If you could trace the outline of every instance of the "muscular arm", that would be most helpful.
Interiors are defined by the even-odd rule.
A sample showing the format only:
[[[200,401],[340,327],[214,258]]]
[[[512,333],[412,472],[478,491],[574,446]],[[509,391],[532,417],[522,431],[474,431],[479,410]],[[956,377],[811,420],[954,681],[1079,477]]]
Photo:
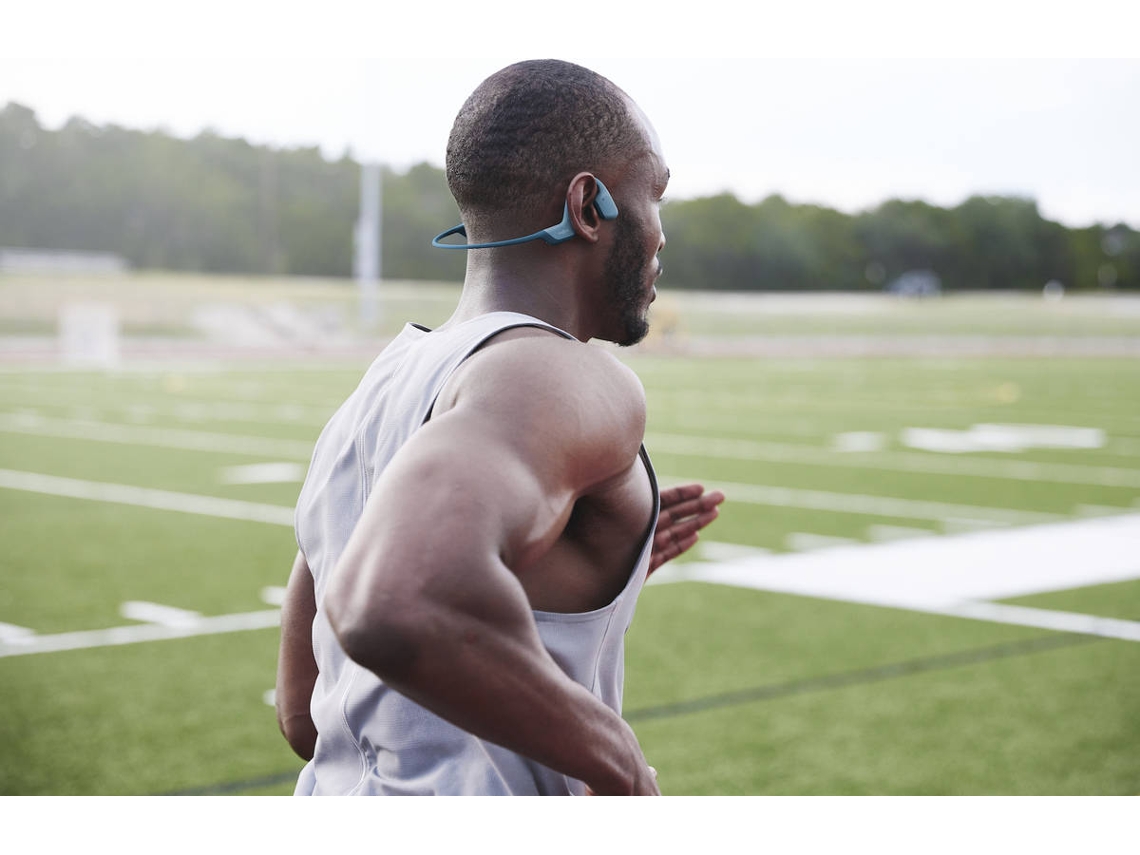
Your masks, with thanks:
[[[644,404],[639,385],[606,353],[575,343],[529,338],[497,344],[472,359],[450,409],[436,415],[399,452],[375,486],[362,517],[331,580],[325,602],[331,623],[347,653],[397,690],[461,728],[583,781],[596,793],[657,793],[657,788],[631,729],[618,715],[564,673],[543,648],[520,576],[549,550],[565,526],[577,498],[633,467],[644,426]]]
[[[302,553],[297,552],[282,607],[281,626],[281,640],[276,681],[275,703],[279,728],[294,751],[305,760],[312,760],[317,734],[310,712],[310,702],[318,671],[312,648],[312,625],[316,610],[313,581],[308,565]]]

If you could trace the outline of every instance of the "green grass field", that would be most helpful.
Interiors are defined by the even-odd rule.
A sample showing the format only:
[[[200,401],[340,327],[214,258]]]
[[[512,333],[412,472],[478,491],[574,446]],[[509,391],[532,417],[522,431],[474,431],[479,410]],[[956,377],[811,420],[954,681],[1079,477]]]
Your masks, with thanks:
[[[733,298],[665,293],[658,309],[673,329],[622,355],[644,380],[651,410],[646,443],[664,486],[692,477],[723,486],[729,498],[706,546],[646,587],[628,642],[626,711],[667,794],[867,794],[1120,795],[1140,793],[1140,680],[1140,557],[1140,303],[1126,298],[948,298],[920,303],[874,298]],[[1,280],[0,355],[0,712],[0,795],[288,794],[301,764],[279,735],[268,699],[276,663],[275,590],[284,584],[295,548],[289,519],[311,443],[368,362],[368,343],[335,353],[178,354],[176,359],[129,357],[116,369],[68,368],[15,338],[50,335],[59,300],[118,301],[126,337],[176,333],[176,342],[202,335],[181,319],[197,300],[332,307],[351,319],[352,289],[333,283],[265,283],[155,276],[116,283]],[[382,335],[407,318],[433,324],[445,318],[454,288],[401,285],[384,291]],[[954,596],[930,599],[929,580],[997,608],[990,619],[966,618]],[[725,584],[701,575],[710,566],[737,566],[742,584]],[[911,547],[949,558],[950,570],[906,558]],[[876,572],[889,564],[905,574],[876,595]],[[142,629],[166,624],[170,637],[139,641]],[[1021,580],[1002,595],[992,586],[1008,572]],[[896,588],[912,600],[885,604]]]

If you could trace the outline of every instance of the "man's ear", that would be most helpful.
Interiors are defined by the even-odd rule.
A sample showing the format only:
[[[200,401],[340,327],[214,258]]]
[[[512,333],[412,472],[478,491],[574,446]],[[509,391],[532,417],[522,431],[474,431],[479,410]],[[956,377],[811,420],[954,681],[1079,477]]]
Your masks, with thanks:
[[[595,205],[598,195],[598,181],[592,173],[583,172],[574,176],[567,189],[566,202],[571,224],[577,236],[591,243],[596,243],[600,238],[600,226],[603,221]]]

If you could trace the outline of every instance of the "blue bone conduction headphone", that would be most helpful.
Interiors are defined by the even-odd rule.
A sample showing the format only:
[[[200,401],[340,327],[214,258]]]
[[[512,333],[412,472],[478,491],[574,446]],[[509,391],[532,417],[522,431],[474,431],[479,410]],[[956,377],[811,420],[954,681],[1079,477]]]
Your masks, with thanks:
[[[466,227],[462,224],[445,231],[433,238],[431,245],[438,248],[466,250],[515,245],[536,240],[542,240],[548,244],[555,245],[572,239],[575,235],[571,222],[567,203],[564,207],[564,214],[561,222],[556,225],[524,237],[498,241],[474,244],[467,243],[457,244],[446,244],[441,242],[444,238],[456,234],[466,236]],[[602,182],[595,177],[598,192],[593,204],[602,220],[613,220],[618,216],[618,210],[609,192]]]

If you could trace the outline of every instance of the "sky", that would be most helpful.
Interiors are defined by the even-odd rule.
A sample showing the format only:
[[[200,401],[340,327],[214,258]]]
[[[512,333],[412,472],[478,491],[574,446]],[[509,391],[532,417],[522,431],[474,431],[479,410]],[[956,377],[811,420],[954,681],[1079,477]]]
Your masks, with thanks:
[[[1140,227],[1140,46],[1128,41],[1127,6],[1096,0],[1082,2],[1084,29],[1073,22],[1072,5],[1024,4],[962,0],[954,18],[908,17],[909,4],[807,4],[806,11],[781,17],[762,6],[707,0],[684,21],[642,4],[654,15],[618,14],[615,30],[638,38],[607,38],[588,16],[552,16],[562,25],[537,27],[535,3],[500,3],[500,14],[466,19],[476,7],[436,2],[436,15],[325,1],[322,15],[281,21],[275,6],[255,3],[224,6],[201,0],[197,13],[159,22],[154,4],[110,3],[122,15],[92,19],[89,7],[45,1],[0,33],[0,105],[14,100],[34,109],[41,123],[54,129],[75,114],[94,121],[191,137],[205,129],[273,146],[318,146],[328,156],[380,161],[401,170],[424,160],[442,167],[448,130],[464,99],[489,73],[520,59],[552,55],[588,66],[615,81],[639,103],[658,130],[673,177],[668,196],[685,199],[727,191],[750,203],[777,192],[793,202],[821,204],[851,213],[900,197],[951,207],[973,194],[1031,196],[1045,216],[1071,226],[1121,222]],[[70,24],[65,33],[52,25],[63,15]]]

